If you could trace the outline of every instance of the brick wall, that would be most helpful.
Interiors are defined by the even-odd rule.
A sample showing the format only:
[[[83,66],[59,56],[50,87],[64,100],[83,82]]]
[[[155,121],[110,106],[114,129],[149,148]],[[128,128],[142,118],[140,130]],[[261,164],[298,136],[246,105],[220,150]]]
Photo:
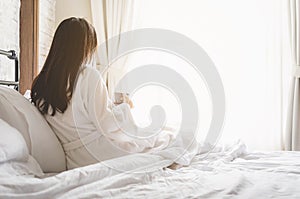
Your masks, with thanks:
[[[11,50],[11,49],[15,50],[19,53],[19,22],[20,0],[0,0],[0,49],[7,50]],[[14,62],[3,56],[0,56],[0,79],[3,80],[14,80]]]
[[[7,50],[16,50],[19,54],[19,27],[20,5],[20,0],[0,0],[0,49]],[[56,0],[40,0],[39,9],[40,10],[39,17],[39,69],[43,66],[44,62],[49,50],[51,44],[55,29],[55,6]],[[3,56],[0,56],[0,80],[14,80],[14,62],[10,60]]]
[[[55,8],[56,0],[40,0],[39,7],[39,13],[40,11],[39,18],[39,70],[42,68],[51,45],[52,40],[55,30]]]

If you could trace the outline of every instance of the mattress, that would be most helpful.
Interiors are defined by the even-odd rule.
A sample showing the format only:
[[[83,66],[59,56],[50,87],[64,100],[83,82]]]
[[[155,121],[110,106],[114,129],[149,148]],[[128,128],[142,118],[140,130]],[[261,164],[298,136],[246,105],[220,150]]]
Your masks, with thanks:
[[[244,144],[239,142],[233,145],[222,147],[217,147],[209,153],[203,153],[196,156],[190,165],[176,170],[172,170],[166,167],[170,162],[158,156],[147,154],[135,154],[115,160],[112,160],[56,174],[46,174],[41,176],[37,176],[30,174],[12,174],[0,175],[0,198],[112,198],[300,198],[300,152],[248,152]]]

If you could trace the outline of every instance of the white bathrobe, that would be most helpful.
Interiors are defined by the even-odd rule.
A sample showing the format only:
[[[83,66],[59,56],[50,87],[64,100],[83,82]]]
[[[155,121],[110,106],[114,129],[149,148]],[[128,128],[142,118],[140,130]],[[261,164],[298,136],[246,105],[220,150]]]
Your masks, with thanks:
[[[63,114],[58,112],[54,116],[46,115],[46,119],[54,131],[61,142],[65,151],[68,169],[74,168],[91,164],[105,160],[122,156],[132,153],[143,152],[153,152],[161,150],[167,147],[174,137],[174,133],[167,131],[162,131],[157,135],[151,136],[152,132],[148,132],[150,137],[146,139],[137,137],[141,133],[145,134],[145,132],[139,132],[132,118],[129,106],[125,103],[115,106],[111,101],[108,96],[107,90],[100,73],[95,69],[91,67],[84,67],[79,74],[72,98],[67,108]]]

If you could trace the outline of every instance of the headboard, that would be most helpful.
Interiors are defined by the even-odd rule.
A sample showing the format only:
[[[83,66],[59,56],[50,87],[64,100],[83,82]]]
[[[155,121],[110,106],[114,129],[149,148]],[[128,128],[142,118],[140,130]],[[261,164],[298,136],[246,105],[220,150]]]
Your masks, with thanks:
[[[13,50],[8,50],[10,51],[1,50],[0,48],[0,55],[3,55],[12,60],[14,60],[15,64],[15,74],[14,81],[12,81],[0,80],[0,85],[12,86],[15,88],[13,89],[19,90],[19,65],[18,58],[15,51]]]

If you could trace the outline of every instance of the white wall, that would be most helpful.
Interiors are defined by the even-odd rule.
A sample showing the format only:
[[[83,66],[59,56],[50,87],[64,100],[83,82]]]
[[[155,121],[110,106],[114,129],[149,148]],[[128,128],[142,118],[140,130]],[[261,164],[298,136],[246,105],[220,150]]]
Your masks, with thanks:
[[[92,20],[91,13],[91,9],[90,0],[58,0],[56,3],[56,10],[55,14],[56,18],[55,22],[56,26],[57,27],[61,21],[65,19],[73,16],[78,17],[82,17],[89,21],[90,23]]]
[[[39,5],[39,70],[41,69],[44,63],[49,51],[52,41],[54,35],[56,22],[55,24],[55,10],[56,0],[40,0]]]
[[[16,50],[19,54],[19,21],[20,1],[18,0],[1,1],[3,0],[0,1],[0,49],[7,50]],[[14,62],[10,60],[3,56],[0,56],[0,79],[3,80],[14,80]]]
[[[39,25],[40,29],[39,34],[39,68],[41,68],[48,53],[52,40],[55,30],[59,23],[64,19],[68,17],[73,16],[83,17],[90,21],[91,21],[91,17],[90,0],[40,0],[40,10]],[[0,49],[8,50],[13,49],[19,53],[19,22],[20,4],[20,0],[14,0],[4,1],[0,0]],[[5,57],[0,56],[0,79],[13,80],[14,76],[14,62],[13,62]]]

